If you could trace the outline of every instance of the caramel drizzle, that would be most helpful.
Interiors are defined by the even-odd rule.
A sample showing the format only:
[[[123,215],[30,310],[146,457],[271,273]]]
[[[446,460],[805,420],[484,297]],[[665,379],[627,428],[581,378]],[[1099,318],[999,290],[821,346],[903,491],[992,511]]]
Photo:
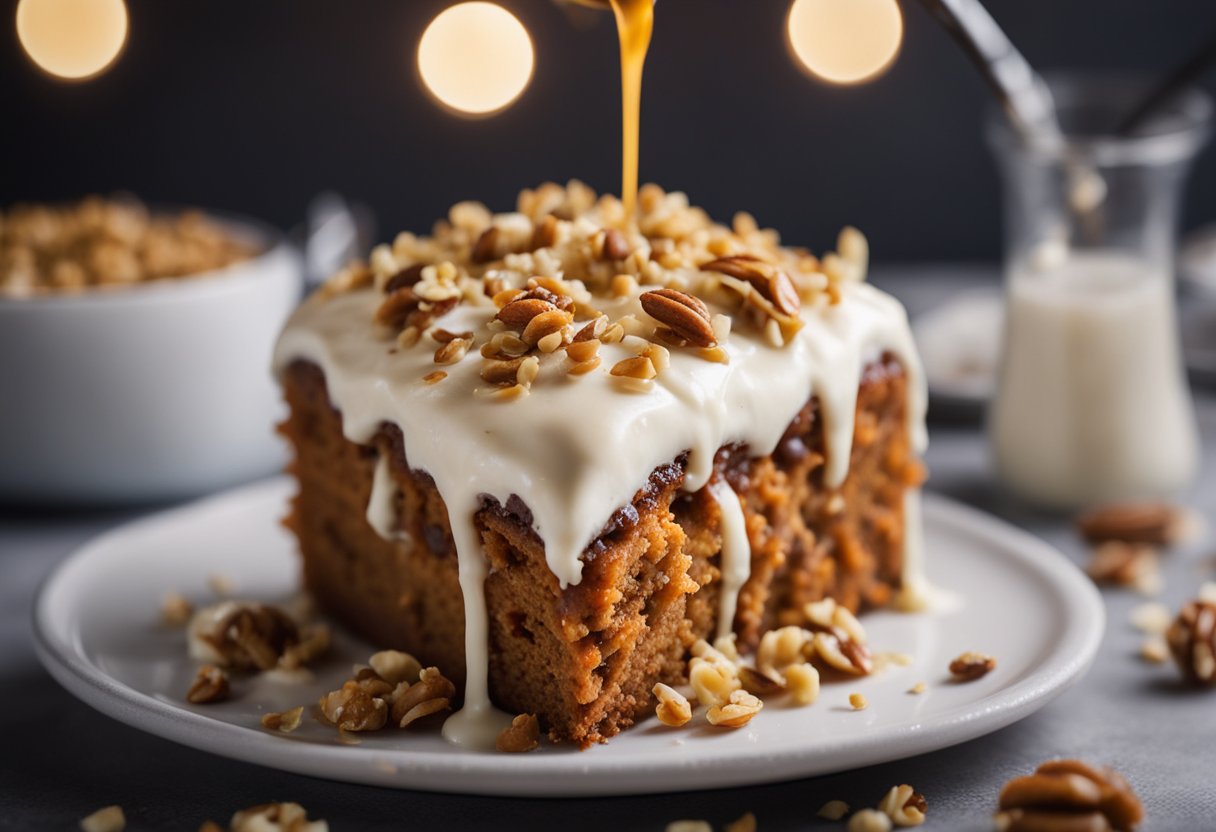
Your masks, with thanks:
[[[627,223],[632,222],[636,211],[639,163],[640,111],[643,69],[652,35],[654,15],[654,0],[609,0],[615,16],[620,44],[622,89],[622,179],[621,194]]]

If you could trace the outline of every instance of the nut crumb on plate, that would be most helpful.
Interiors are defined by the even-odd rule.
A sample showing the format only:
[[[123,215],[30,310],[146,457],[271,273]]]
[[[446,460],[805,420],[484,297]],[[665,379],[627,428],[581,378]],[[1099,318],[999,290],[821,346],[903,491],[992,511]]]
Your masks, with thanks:
[[[111,805],[97,810],[81,820],[79,825],[83,832],[122,832],[126,827],[126,821],[124,813],[121,807],[117,805]]]
[[[1165,633],[1173,618],[1169,608],[1160,602],[1147,602],[1139,605],[1132,610],[1129,616],[1130,623],[1137,629],[1144,633],[1151,635],[1160,635]]]
[[[1161,636],[1153,636],[1146,639],[1142,642],[1139,650],[1139,654],[1142,659],[1149,662],[1159,664],[1164,663],[1169,661],[1171,655],[1168,643]]]
[[[949,672],[956,682],[968,682],[980,679],[996,668],[997,663],[994,657],[975,651],[967,651],[952,660],[949,665]]]
[[[673,727],[679,727],[690,721],[692,714],[691,705],[687,698],[666,684],[659,683],[655,685],[652,691],[658,701],[656,708],[656,716],[662,724]]]
[[[868,700],[863,694],[856,692],[849,694],[848,701],[853,710],[864,710],[868,705]]]
[[[171,591],[166,593],[162,600],[160,610],[162,623],[170,627],[184,627],[189,621],[193,612],[193,606],[187,598],[175,591]]]
[[[194,704],[206,704],[224,701],[229,697],[230,687],[228,676],[223,670],[212,665],[203,665],[198,670],[186,694],[187,701]]]
[[[301,723],[304,709],[302,705],[284,712],[273,712],[265,714],[260,720],[263,727],[283,733],[289,733],[297,729]]]
[[[927,689],[927,684],[923,681],[917,681],[908,691],[909,694],[918,695],[924,693]]]
[[[727,703],[720,705],[714,705],[707,710],[706,718],[711,725],[728,728],[738,728],[748,724],[755,715],[762,709],[763,705],[760,699],[741,689],[732,692]]]
[[[1108,541],[1098,546],[1093,552],[1090,561],[1086,567],[1086,572],[1095,583],[1133,588],[1145,594],[1152,595],[1160,591],[1161,580],[1156,549],[1147,544],[1118,541]]]
[[[230,832],[328,832],[329,827],[325,820],[308,821],[306,810],[299,804],[291,802],[270,803],[252,807],[235,813],[230,822]]]

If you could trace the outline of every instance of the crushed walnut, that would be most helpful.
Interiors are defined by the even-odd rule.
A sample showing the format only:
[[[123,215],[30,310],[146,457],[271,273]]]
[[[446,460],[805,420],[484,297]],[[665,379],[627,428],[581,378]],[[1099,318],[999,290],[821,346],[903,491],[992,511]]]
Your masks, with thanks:
[[[850,810],[850,806],[846,802],[839,800],[830,800],[821,806],[816,814],[820,818],[832,821],[838,821],[847,815]]]
[[[1144,814],[1140,801],[1127,781],[1111,769],[1093,766],[1079,760],[1051,760],[1039,766],[1033,774],[1012,779],[1001,789],[997,813],[994,817],[996,828],[1005,832],[1036,832],[1047,829],[1102,829],[1126,832],[1133,829],[1142,821]]]
[[[866,808],[858,811],[851,817],[847,825],[847,832],[889,832],[892,828],[892,822],[888,815],[875,809]]]
[[[190,655],[198,660],[241,671],[264,671],[274,669],[288,652],[300,642],[300,630],[295,620],[277,606],[253,602],[226,601],[195,613],[188,630]]]
[[[1169,649],[1185,679],[1192,684],[1207,686],[1216,686],[1216,603],[1200,600],[1195,600],[1185,604],[1165,634]]]
[[[304,709],[302,705],[284,712],[272,712],[264,715],[261,720],[261,724],[269,730],[285,733],[291,733],[301,725]]]
[[[865,279],[869,247],[858,230],[847,227],[837,239],[837,251],[820,260],[804,249],[783,248],[775,231],[760,228],[749,214],[737,214],[730,227],[715,223],[683,194],[648,185],[640,191],[637,215],[627,218],[618,198],[598,195],[578,181],[564,187],[550,183],[520,194],[515,212],[494,214],[477,202],[458,203],[427,237],[404,233],[373,250],[366,263],[353,263],[332,278],[321,291],[321,299],[366,288],[381,293],[373,322],[391,331],[400,349],[431,348],[435,364],[450,368],[478,355],[487,399],[510,400],[525,396],[551,365],[570,378],[604,373],[624,391],[647,391],[666,368],[667,360],[655,355],[655,348],[681,351],[708,362],[728,363],[730,338],[741,331],[783,348],[804,325],[802,310],[839,303],[844,283]],[[482,311],[484,323],[459,334],[441,327],[444,317],[459,307]],[[605,361],[598,348],[618,344],[626,349]],[[427,384],[441,381],[438,371],[426,374]],[[629,335],[641,343],[626,344]]]
[[[868,708],[868,701],[866,697],[859,692],[849,693],[848,701],[850,706],[853,710],[859,711]]]
[[[104,199],[93,195],[74,204],[59,206],[34,204],[17,205],[0,214],[0,296],[19,297],[57,293],[76,293],[101,287],[127,286],[164,278],[182,278],[209,272],[254,256],[254,248],[196,210],[156,216],[134,197]]]

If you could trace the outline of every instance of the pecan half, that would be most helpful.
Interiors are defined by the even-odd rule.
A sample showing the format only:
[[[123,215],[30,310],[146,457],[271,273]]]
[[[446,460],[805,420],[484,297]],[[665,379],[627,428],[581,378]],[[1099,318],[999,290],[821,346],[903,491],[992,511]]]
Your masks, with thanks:
[[[1190,683],[1207,686],[1216,686],[1216,604],[1196,599],[1184,605],[1179,614],[1167,631],[1166,636],[1170,651],[1183,675]]]
[[[708,347],[717,344],[708,309],[703,301],[696,297],[674,289],[665,288],[645,292],[639,298],[642,308],[648,315],[669,328],[681,338],[698,347]]]
[[[1164,546],[1175,541],[1179,531],[1179,511],[1172,506],[1162,503],[1123,503],[1105,506],[1089,511],[1078,518],[1077,525],[1080,534],[1091,543],[1116,541]]]
[[[699,268],[703,271],[715,271],[747,282],[777,313],[791,318],[799,313],[801,300],[795,287],[787,274],[772,264],[750,255],[735,255],[714,260],[704,264]]]
[[[1069,832],[1073,830],[1132,830],[1143,818],[1143,806],[1127,781],[1111,769],[1091,766],[1079,760],[1053,760],[1040,765],[1033,774],[1015,778],[1002,787],[999,799],[998,827],[1009,832]]]
[[[605,233],[602,252],[602,259],[613,261],[625,260],[632,252],[627,239],[623,233],[616,229],[608,229]]]
[[[541,314],[552,311],[557,311],[557,306],[549,301],[532,297],[522,296],[519,298],[511,301],[498,311],[495,317],[506,325],[509,329],[519,332],[523,331],[531,320]]]

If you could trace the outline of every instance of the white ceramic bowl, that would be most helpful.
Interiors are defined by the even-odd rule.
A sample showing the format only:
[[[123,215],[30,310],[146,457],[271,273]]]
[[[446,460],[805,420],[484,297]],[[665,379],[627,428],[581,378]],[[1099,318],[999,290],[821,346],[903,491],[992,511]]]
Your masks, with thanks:
[[[11,504],[95,504],[163,500],[192,496],[272,472],[282,466],[285,451],[272,430],[283,409],[270,367],[274,339],[303,292],[299,257],[281,235],[249,220],[224,221],[231,233],[252,240],[264,254],[209,274],[83,294],[0,300],[0,502]]]

